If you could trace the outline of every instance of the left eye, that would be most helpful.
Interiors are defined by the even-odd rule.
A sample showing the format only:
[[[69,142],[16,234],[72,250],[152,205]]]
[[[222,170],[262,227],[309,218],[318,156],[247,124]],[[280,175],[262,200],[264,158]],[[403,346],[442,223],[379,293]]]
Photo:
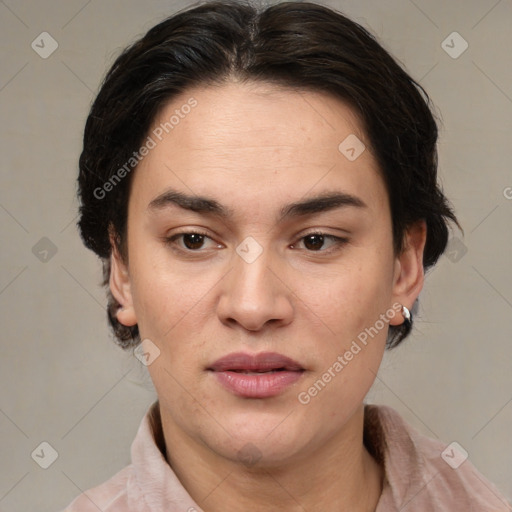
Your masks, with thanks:
[[[337,247],[341,246],[349,241],[344,238],[337,237],[333,235],[329,235],[322,233],[311,233],[304,236],[299,240],[304,242],[303,243],[307,250],[311,252],[330,252]],[[324,246],[326,240],[331,241],[331,246],[326,250],[320,251]]]

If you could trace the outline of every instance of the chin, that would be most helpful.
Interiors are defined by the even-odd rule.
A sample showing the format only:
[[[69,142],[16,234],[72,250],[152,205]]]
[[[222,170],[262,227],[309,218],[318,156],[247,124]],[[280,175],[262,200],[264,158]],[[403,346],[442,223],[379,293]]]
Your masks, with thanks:
[[[312,443],[307,431],[295,424],[289,423],[283,428],[286,416],[282,414],[262,415],[261,413],[245,414],[241,417],[230,419],[226,415],[222,424],[228,433],[233,433],[233,435],[226,435],[223,440],[205,440],[212,450],[235,463],[240,463],[247,468],[264,468],[277,467],[290,462]]]

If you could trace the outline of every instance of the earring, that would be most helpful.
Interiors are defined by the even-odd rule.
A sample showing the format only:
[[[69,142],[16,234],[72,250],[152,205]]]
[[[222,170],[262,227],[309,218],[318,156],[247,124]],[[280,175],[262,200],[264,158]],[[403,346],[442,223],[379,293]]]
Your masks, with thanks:
[[[410,328],[412,325],[412,315],[408,308],[407,307],[402,305],[401,313],[404,318],[404,323],[406,327]]]

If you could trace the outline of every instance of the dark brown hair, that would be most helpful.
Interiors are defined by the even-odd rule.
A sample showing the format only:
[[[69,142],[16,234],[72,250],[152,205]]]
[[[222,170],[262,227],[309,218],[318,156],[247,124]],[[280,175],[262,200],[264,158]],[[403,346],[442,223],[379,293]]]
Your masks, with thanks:
[[[93,104],[86,123],[78,179],[80,207],[79,229],[85,245],[102,258],[104,265],[104,285],[108,285],[111,249],[110,233],[114,234],[115,242],[123,257],[127,258],[124,245],[131,178],[133,174],[126,165],[141,146],[156,116],[171,99],[192,86],[224,83],[229,80],[258,81],[295,89],[326,92],[350,105],[358,114],[382,173],[390,199],[395,254],[400,254],[406,229],[415,221],[426,220],[427,238],[424,254],[424,270],[434,265],[445,249],[448,238],[448,221],[458,222],[437,182],[437,126],[427,93],[415,82],[366,29],[330,8],[308,2],[285,2],[260,9],[249,2],[223,0],[203,3],[173,15],[149,30],[146,35],[122,52],[108,72]],[[108,317],[119,344],[126,349],[140,343],[138,327],[125,327],[117,321],[116,312],[119,305],[109,291]],[[404,325],[389,329],[388,347],[396,346],[409,334],[410,326]]]

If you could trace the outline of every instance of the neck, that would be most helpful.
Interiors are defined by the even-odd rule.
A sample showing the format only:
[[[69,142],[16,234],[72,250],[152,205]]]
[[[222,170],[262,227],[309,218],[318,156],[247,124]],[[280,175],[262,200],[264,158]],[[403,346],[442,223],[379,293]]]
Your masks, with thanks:
[[[221,456],[206,447],[184,436],[166,416],[165,411],[161,410],[162,424],[167,452],[167,460],[184,487],[205,512],[219,512],[227,510],[245,512],[268,512],[278,510],[285,512],[307,511],[312,512],[331,510],[342,512],[374,512],[382,490],[382,470],[363,445],[363,431],[364,409],[362,404],[342,432],[325,443],[321,448],[279,465],[273,464],[259,464],[251,466]]]

